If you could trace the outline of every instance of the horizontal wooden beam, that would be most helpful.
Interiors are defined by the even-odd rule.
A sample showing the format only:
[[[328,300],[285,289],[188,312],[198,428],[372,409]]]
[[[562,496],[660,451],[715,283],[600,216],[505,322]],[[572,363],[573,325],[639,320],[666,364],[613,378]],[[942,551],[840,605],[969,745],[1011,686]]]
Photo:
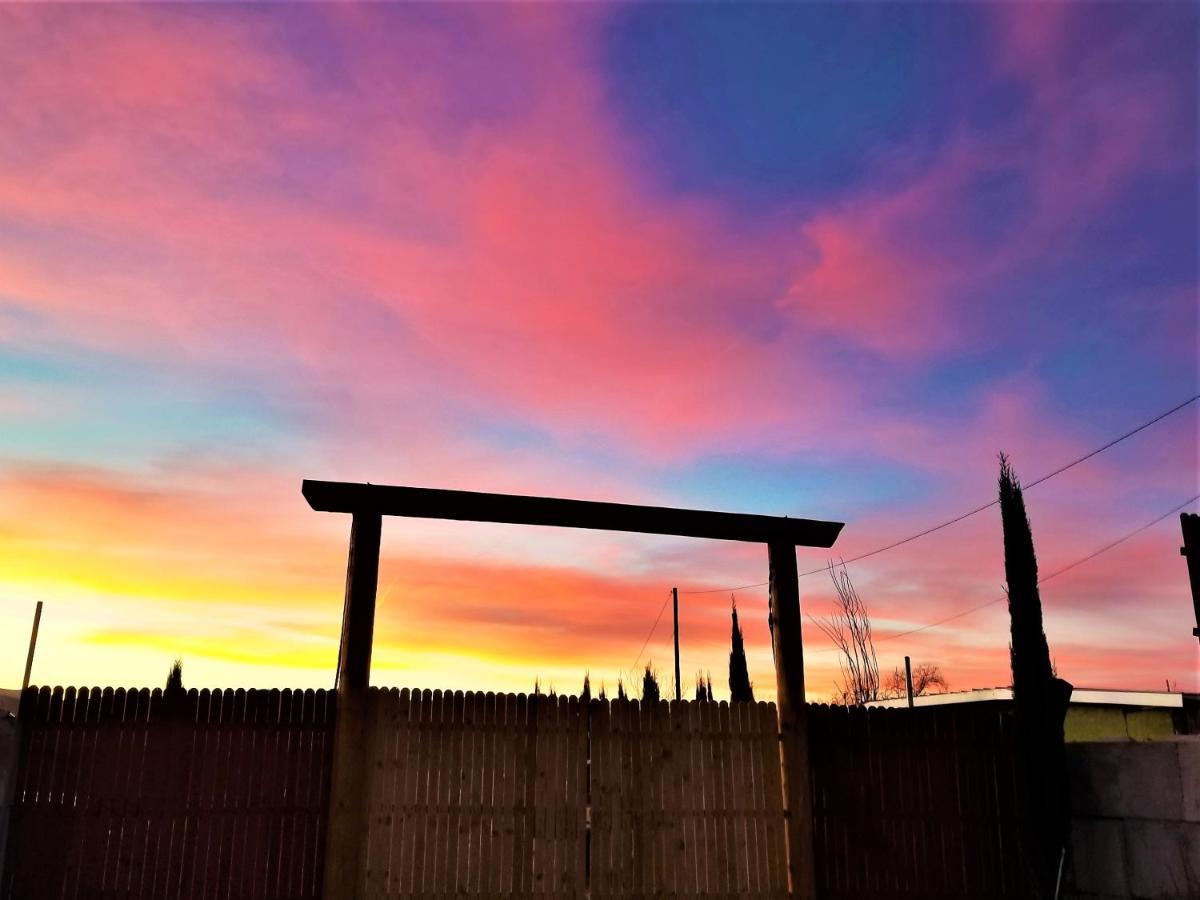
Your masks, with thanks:
[[[368,512],[383,515],[563,527],[670,535],[761,543],[819,547],[832,547],[844,523],[795,518],[631,505],[614,503],[358,483],[304,480],[302,492],[313,510],[354,514]]]

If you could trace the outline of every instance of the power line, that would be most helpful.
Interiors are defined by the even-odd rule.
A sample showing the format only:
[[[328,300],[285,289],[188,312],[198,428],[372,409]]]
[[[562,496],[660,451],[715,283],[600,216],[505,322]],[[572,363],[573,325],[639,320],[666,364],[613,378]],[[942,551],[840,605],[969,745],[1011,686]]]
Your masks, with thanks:
[[[1023,486],[1026,491],[1084,462],[1181,410],[1200,398],[1200,394],[1196,394],[1181,403],[1128,431],[1086,454]],[[884,546],[842,561],[842,565],[863,560],[893,549],[950,526],[986,510],[998,504],[998,498],[987,503],[919,532]],[[733,588],[722,588],[679,592],[688,595],[731,592],[765,586],[770,583],[765,581]],[[826,566],[801,573],[797,577],[802,578],[828,571]]]
[[[733,593],[739,591],[768,585],[770,582],[765,582],[743,585],[736,587],[686,591],[680,590],[679,595],[695,595],[715,593]]]
[[[668,603],[671,599],[671,592],[668,590],[667,597],[659,611],[657,616],[641,647],[635,660],[628,673],[631,677],[636,672],[637,666],[655,630],[656,630]]]
[[[1038,584],[1040,585],[1069,571],[1093,559],[1162,521],[1200,499],[1199,493],[1188,500],[1145,524],[1089,554],[1039,579]],[[986,602],[956,613],[934,622],[901,632],[884,636],[876,639],[877,643],[896,639],[927,630],[953,620],[960,618],[1007,599],[1006,594]]]

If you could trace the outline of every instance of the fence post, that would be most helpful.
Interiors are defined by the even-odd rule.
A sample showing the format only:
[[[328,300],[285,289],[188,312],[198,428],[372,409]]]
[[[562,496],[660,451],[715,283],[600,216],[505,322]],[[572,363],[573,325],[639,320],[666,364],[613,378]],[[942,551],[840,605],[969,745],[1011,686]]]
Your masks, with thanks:
[[[337,702],[324,860],[323,900],[355,900],[359,895],[366,836],[366,792],[367,700],[378,575],[381,526],[381,515],[374,512],[355,512],[352,521],[347,570],[346,593],[337,678]]]
[[[811,900],[816,897],[810,774],[804,680],[802,635],[795,547],[792,543],[770,543],[768,547],[770,616],[777,685],[777,709],[779,718],[782,783],[787,812],[786,832],[790,890],[792,896]]]

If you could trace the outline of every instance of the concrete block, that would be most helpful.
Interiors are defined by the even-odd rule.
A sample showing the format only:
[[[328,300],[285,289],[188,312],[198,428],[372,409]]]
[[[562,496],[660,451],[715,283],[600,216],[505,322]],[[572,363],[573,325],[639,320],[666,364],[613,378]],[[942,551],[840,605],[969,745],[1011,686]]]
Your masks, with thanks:
[[[1125,817],[1168,820],[1183,820],[1183,788],[1176,742],[1150,743],[1116,743],[1074,744],[1067,747],[1068,769],[1072,792],[1072,808],[1075,815],[1119,818]]]
[[[1183,795],[1183,817],[1186,822],[1200,823],[1200,738],[1176,741],[1175,746],[1178,754]]]
[[[1071,793],[1071,807],[1074,815],[1085,817],[1117,815],[1111,808],[1111,785],[1115,784],[1121,767],[1120,750],[1125,745],[1116,743],[1081,743],[1066,745],[1067,767]]]
[[[1075,891],[1088,896],[1101,895],[1127,896],[1128,884],[1125,868],[1124,834],[1121,821],[1101,819],[1074,819],[1071,826],[1071,866],[1073,874],[1072,884]]]
[[[1124,838],[1126,847],[1129,885],[1132,896],[1149,900],[1179,900],[1200,896],[1200,826],[1192,823],[1126,820],[1123,824]]]
[[[1123,713],[1126,720],[1126,731],[1130,739],[1137,741],[1160,740],[1172,737],[1175,733],[1175,724],[1170,709],[1153,709],[1149,710],[1130,710]]]

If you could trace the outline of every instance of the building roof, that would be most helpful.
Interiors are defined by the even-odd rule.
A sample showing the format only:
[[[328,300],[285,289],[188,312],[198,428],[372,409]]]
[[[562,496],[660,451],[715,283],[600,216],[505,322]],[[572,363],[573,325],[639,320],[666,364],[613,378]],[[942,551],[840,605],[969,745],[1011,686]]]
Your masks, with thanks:
[[[1080,688],[1075,688],[1072,693],[1070,704],[1094,704],[1133,707],[1152,707],[1181,708],[1183,704],[1183,694],[1178,692],[1121,690]],[[1008,687],[995,687],[931,694],[915,697],[914,706],[931,706],[994,701],[1011,701],[1013,696],[1012,689]],[[877,701],[867,705],[889,708],[903,708],[908,706],[907,697]]]

